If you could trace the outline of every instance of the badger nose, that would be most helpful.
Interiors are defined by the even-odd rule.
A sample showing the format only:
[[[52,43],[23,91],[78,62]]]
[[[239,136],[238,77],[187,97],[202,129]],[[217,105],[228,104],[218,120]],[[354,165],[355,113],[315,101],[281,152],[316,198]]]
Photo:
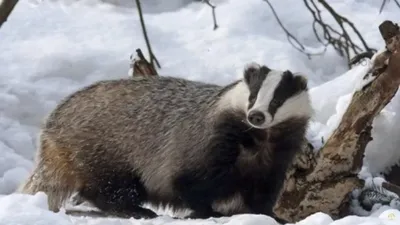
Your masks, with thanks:
[[[262,112],[258,111],[251,111],[248,116],[248,119],[250,123],[256,126],[261,126],[265,121],[265,116]]]

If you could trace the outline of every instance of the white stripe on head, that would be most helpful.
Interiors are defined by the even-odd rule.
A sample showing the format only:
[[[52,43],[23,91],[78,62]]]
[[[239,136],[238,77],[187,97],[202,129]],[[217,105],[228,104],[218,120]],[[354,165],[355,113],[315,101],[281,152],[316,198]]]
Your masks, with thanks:
[[[272,126],[287,119],[291,117],[304,117],[308,118],[312,116],[313,112],[313,107],[312,109],[311,103],[308,92],[307,91],[303,91],[289,98],[284,102],[282,106],[279,107],[272,122],[269,126]]]
[[[282,71],[278,71],[272,70],[273,71],[269,72],[266,78],[263,82],[260,89],[257,94],[257,97],[256,101],[252,107],[247,112],[247,116],[250,111],[255,110],[256,110],[260,111],[264,113],[266,118],[265,119],[267,124],[271,123],[272,117],[268,112],[268,107],[273,97],[275,89],[279,84],[281,80],[283,72]]]

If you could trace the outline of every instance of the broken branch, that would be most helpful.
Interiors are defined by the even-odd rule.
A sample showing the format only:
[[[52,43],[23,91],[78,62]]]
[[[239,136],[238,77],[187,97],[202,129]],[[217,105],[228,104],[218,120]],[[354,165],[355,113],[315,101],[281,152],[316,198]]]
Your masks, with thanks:
[[[154,63],[156,63],[158,67],[158,68],[162,68],[161,67],[157,59],[152,50],[151,46],[147,33],[146,29],[143,15],[141,5],[140,0],[135,0],[136,2],[137,7],[140,19],[141,26],[142,28],[142,32],[143,32],[147,47],[150,58],[150,62],[153,66],[154,69]]]
[[[131,58],[132,61],[130,66],[131,68],[131,74],[128,74],[133,77],[142,76],[157,76],[158,74],[153,65],[147,61],[142,52],[141,49],[137,49],[136,51],[137,55],[136,57],[132,59],[132,55]]]
[[[18,0],[4,0],[0,2],[0,27],[6,22],[9,16],[14,8],[18,2]]]

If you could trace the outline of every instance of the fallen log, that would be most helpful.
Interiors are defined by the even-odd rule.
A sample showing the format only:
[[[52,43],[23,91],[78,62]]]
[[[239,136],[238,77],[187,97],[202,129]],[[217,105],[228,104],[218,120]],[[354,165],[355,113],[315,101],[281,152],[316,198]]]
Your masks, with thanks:
[[[353,94],[352,99],[338,126],[322,148],[315,155],[309,147],[299,154],[292,167],[288,172],[281,194],[274,208],[274,212],[278,218],[291,222],[295,222],[317,212],[322,212],[328,214],[335,219],[340,218],[349,214],[349,207],[350,193],[354,190],[363,187],[364,182],[357,177],[362,165],[362,161],[367,144],[372,140],[371,135],[372,124],[373,120],[395,95],[400,84],[400,34],[399,27],[390,21],[384,21],[379,27],[380,32],[386,44],[386,50],[375,57],[370,70],[365,79],[370,81],[364,87]]]

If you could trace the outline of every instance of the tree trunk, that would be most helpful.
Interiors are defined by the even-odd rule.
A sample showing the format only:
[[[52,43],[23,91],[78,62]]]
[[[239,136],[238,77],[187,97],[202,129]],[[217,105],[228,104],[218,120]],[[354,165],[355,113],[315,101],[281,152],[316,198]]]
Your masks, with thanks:
[[[379,27],[382,36],[386,43],[386,51],[377,56],[367,76],[373,76],[374,80],[367,85],[361,90],[355,91],[352,100],[342,118],[341,122],[322,148],[314,155],[309,147],[297,157],[292,167],[288,172],[282,192],[273,210],[278,217],[290,222],[298,221],[316,212],[324,212],[336,219],[348,214],[349,195],[354,189],[362,188],[364,182],[358,179],[357,175],[361,168],[365,147],[371,139],[371,132],[373,119],[388,104],[395,94],[400,84],[400,32],[398,26],[389,21],[385,21]]]

